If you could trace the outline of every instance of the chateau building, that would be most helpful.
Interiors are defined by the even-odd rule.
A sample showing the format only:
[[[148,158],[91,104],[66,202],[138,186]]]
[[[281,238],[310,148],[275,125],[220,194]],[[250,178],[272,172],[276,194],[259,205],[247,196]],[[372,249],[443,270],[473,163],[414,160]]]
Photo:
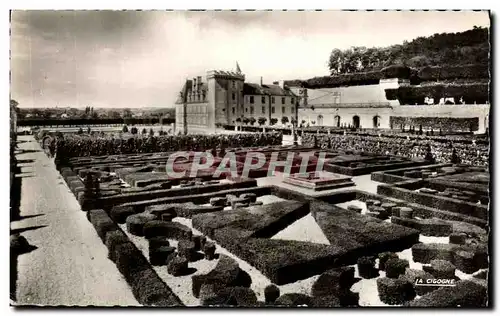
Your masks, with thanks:
[[[398,99],[392,100],[387,99],[386,90],[410,85],[410,80],[399,78],[385,78],[367,84],[349,83],[334,87],[318,88],[305,88],[299,83],[279,81],[268,85],[262,83],[258,84],[245,82],[245,76],[238,67],[236,72],[209,70],[203,80],[201,76],[186,81],[176,103],[176,132],[183,130],[183,110],[185,101],[187,113],[186,118],[189,132],[199,132],[210,133],[215,132],[216,127],[249,125],[258,126],[290,126],[297,116],[297,126],[354,127],[358,128],[379,129],[421,128],[425,130],[436,129],[472,130],[483,134],[488,127],[489,104],[427,104],[401,105]]]
[[[479,133],[484,133],[488,127],[490,106],[488,103],[482,104],[444,104],[444,100],[438,104],[431,105],[427,104],[401,105],[398,100],[387,100],[385,89],[394,89],[411,84],[405,79],[394,78],[390,79],[380,79],[378,84],[344,86],[331,88],[306,89],[299,87],[289,88],[300,96],[298,110],[298,125],[309,126],[348,127],[375,129],[397,129],[404,128],[408,130],[411,126],[418,129],[421,125],[424,130],[449,129],[467,131],[472,130]]]
[[[277,82],[267,85],[262,83],[258,84],[245,82],[245,77],[239,69],[235,72],[211,70],[207,72],[205,80],[200,76],[186,81],[185,85],[180,93],[175,105],[176,113],[176,131],[183,131],[183,116],[184,102],[186,102],[186,119],[189,131],[195,131],[214,132],[217,126],[230,125],[236,126],[245,124],[262,125],[276,124],[275,125],[290,124],[295,115],[298,97],[292,90],[284,86],[284,81]]]

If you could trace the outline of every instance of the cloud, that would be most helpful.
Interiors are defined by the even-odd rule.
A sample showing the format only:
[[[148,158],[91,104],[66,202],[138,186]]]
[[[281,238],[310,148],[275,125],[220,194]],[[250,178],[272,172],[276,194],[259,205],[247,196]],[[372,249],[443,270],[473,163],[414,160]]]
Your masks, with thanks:
[[[435,33],[463,31],[475,25],[490,25],[487,12],[480,13],[404,12],[273,12],[261,11],[255,12],[129,11],[13,11],[11,18],[11,95],[23,106],[104,106],[113,107],[172,106],[184,79],[204,74],[211,69],[234,69],[237,60],[250,82],[259,82],[261,75],[266,83],[281,79],[306,78],[328,74],[327,61],[332,48],[346,48],[353,45],[372,46],[384,46]]]

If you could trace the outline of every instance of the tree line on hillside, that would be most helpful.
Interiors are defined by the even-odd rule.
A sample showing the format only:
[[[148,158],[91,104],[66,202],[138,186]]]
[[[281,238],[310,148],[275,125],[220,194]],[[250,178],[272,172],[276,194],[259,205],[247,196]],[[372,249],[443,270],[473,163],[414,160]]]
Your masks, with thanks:
[[[475,27],[464,32],[435,34],[429,37],[419,37],[409,42],[406,41],[402,44],[385,47],[352,47],[345,50],[333,49],[330,55],[328,63],[331,75],[350,74],[348,73],[378,71],[385,67],[392,65],[403,65],[414,68],[420,68],[428,66],[460,65],[473,64],[489,65],[489,53],[490,49],[489,36],[489,28]]]

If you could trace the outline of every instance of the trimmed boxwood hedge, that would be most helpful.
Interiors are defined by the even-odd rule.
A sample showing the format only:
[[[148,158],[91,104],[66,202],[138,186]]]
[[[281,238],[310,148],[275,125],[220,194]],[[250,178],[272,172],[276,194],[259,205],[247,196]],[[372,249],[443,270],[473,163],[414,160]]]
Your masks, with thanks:
[[[406,105],[423,104],[426,97],[432,98],[437,101],[441,98],[455,98],[459,99],[463,97],[466,104],[474,104],[474,102],[481,104],[488,102],[489,98],[489,83],[457,84],[445,84],[437,83],[430,85],[408,86],[402,86],[396,89],[386,89],[386,98],[389,100],[399,100],[401,105]]]
[[[489,65],[479,64],[471,64],[467,65],[457,65],[435,66],[430,66],[417,69],[410,68],[402,65],[394,65],[384,68],[379,71],[363,72],[337,75],[333,76],[316,77],[305,80],[289,80],[284,82],[288,86],[310,88],[323,88],[345,86],[350,86],[374,84],[378,84],[380,79],[387,79],[391,78],[408,79],[413,83],[418,83],[424,81],[454,80],[461,79],[484,79],[490,77],[489,70]]]
[[[115,255],[116,247],[121,244],[130,243],[130,241],[126,235],[120,230],[115,230],[106,234],[105,244],[108,249],[108,258],[114,262],[116,259]]]
[[[393,65],[384,68],[380,70],[382,80],[383,79],[397,78],[402,79],[410,79],[412,72],[411,68],[401,65]]]
[[[488,78],[490,77],[489,70],[489,66],[482,64],[471,64],[469,65],[441,66],[434,66],[424,67],[418,70],[418,76],[421,81],[432,81],[452,79],[477,79]]]
[[[373,72],[357,73],[349,74],[345,74],[337,76],[332,76],[316,77],[303,81],[303,85],[308,88],[330,88],[342,86],[359,85],[363,85],[378,84],[380,79],[382,75],[378,70]]]
[[[106,234],[112,231],[118,230],[119,229],[115,222],[112,220],[104,210],[89,210],[88,216],[90,221],[93,225],[98,235],[104,243],[106,239]]]
[[[141,270],[136,277],[136,282],[132,284],[132,290],[134,295],[141,304],[148,306],[157,306],[161,307],[174,306],[183,306],[178,297],[175,296],[156,273],[153,269]]]
[[[210,150],[217,147],[228,148],[259,146],[282,145],[282,134],[276,133],[265,133],[254,134],[213,135],[189,135],[175,136],[171,135],[123,138],[118,138],[72,134],[65,134],[57,139],[57,159],[59,166],[69,162],[70,158],[77,157],[107,155],[135,153],[147,153],[171,151],[199,151]]]
[[[156,199],[160,200],[162,198],[168,199],[168,197],[177,197],[199,195],[213,192],[233,189],[248,188],[256,187],[257,183],[255,179],[249,179],[245,178],[240,181],[236,181],[233,183],[225,183],[205,185],[182,188],[165,189],[159,190],[135,192],[99,198],[98,204],[101,207],[107,209],[114,206],[114,205],[125,204],[129,205],[130,202],[137,202],[137,204],[144,204],[144,201]],[[164,203],[155,203],[147,204],[145,205],[160,204]]]
[[[215,192],[210,192],[201,194],[187,195],[178,196],[144,200],[135,202],[131,202],[123,204],[122,206],[132,206],[137,213],[142,212],[149,206],[165,204],[186,203],[204,204],[209,203],[210,198],[215,197],[224,197],[228,194],[237,194],[242,193],[253,192],[260,196],[265,195],[272,194],[272,187],[266,186],[262,187],[254,187],[234,189],[223,190],[219,190]]]

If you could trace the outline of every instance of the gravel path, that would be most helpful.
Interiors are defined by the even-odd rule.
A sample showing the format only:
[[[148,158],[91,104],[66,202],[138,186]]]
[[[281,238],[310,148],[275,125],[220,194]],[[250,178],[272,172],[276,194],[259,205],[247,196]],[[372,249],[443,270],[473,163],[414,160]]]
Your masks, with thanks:
[[[38,248],[18,257],[17,300],[16,305],[73,305],[84,306],[89,305],[102,306],[125,305],[139,305],[125,281],[115,266],[107,257],[107,250],[92,226],[87,220],[79,205],[52,162],[42,151],[32,136],[20,136],[21,140],[29,141],[19,145],[21,150],[37,150],[37,152],[27,152],[16,155],[19,160],[33,159],[34,162],[21,164],[24,178],[22,184],[21,215],[24,219],[11,223],[11,231],[20,230],[29,243]]]

